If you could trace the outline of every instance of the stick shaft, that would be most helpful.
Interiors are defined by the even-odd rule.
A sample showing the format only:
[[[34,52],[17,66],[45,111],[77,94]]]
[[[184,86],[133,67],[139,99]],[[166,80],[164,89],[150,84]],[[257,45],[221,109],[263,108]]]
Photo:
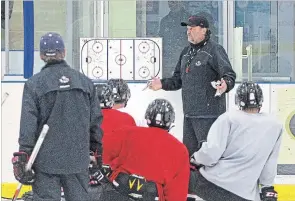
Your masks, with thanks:
[[[43,127],[38,139],[32,153],[28,162],[26,166],[26,171],[30,170],[31,169],[34,162],[39,151],[47,133],[49,129],[49,127],[46,123]],[[12,201],[16,201],[21,190],[23,184],[19,183],[12,199]]]

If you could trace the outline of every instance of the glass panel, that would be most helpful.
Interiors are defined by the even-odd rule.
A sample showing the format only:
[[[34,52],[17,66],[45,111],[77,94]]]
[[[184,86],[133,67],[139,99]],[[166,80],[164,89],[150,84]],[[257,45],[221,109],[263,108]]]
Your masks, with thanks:
[[[80,0],[76,1],[68,0],[68,2],[72,2],[73,8],[73,17],[72,22],[68,22],[67,27],[68,25],[68,30],[70,30],[70,35],[72,32],[72,41],[67,42],[70,44],[71,42],[72,49],[68,49],[68,51],[72,51],[72,61],[68,60],[67,62],[72,64],[72,67],[79,71],[80,67],[80,38],[83,37],[94,37],[94,29],[96,25],[94,23],[94,7],[94,3],[95,1],[100,3],[100,1],[92,0]],[[100,16],[100,12],[96,14]]]
[[[22,65],[22,62],[16,59],[20,54],[20,51],[22,54],[23,48],[23,2],[21,1],[9,1],[9,21],[10,25],[9,34],[9,44],[8,48],[10,52],[9,57],[9,67],[10,68],[6,69],[6,63],[5,40],[6,33],[5,32],[5,1],[1,1],[1,52],[2,64],[1,62],[2,70],[4,71],[3,75],[8,73],[13,74],[20,73],[18,69],[22,68],[18,65]],[[11,67],[12,65],[16,66],[20,67],[15,67],[13,68]]]
[[[45,0],[41,1],[34,1],[34,73],[38,73],[45,63],[40,59],[39,50],[39,41],[41,36],[47,32],[52,31],[57,32],[62,35],[66,46],[66,59],[68,63],[72,65],[73,68],[78,69],[80,65],[79,58],[80,56],[79,37],[93,37],[94,29],[94,1],[86,1],[78,0],[74,1],[70,0]],[[10,59],[9,66],[9,74],[23,74],[23,50],[24,38],[23,15],[23,1],[14,1],[12,14],[10,19],[9,42],[10,42],[9,47],[10,50],[9,55]],[[5,54],[4,50],[5,44],[5,30],[1,28],[2,42],[2,60],[3,58],[2,66],[5,66]],[[4,26],[6,20],[2,20],[2,27]],[[4,14],[4,7],[2,7],[1,14]],[[99,10],[97,15],[100,15]]]
[[[10,36],[9,44],[10,42],[9,49],[12,50],[23,50],[23,2],[21,1],[11,1],[9,3],[10,23],[9,38]],[[1,1],[1,49],[4,50],[5,46],[5,1]]]
[[[294,46],[295,42],[294,19],[295,12],[294,7],[295,2],[287,1],[235,1],[235,27],[243,27],[243,46],[244,54],[246,54],[246,48],[248,45],[252,45],[252,61],[251,65],[248,65],[249,59],[250,58],[244,57],[243,62],[243,76],[245,79],[248,75],[248,67],[252,65],[253,80],[260,81],[282,81],[287,82],[294,81],[294,63],[295,57]]]
[[[66,17],[67,1],[52,0],[49,0],[45,1],[34,1],[34,32],[35,30],[34,39],[34,48],[35,52],[34,57],[34,73],[39,72],[42,67],[44,66],[44,62],[40,59],[39,52],[39,43],[41,36],[50,31],[58,32],[63,38],[66,42]]]
[[[182,49],[188,44],[186,33],[186,27],[181,27],[180,22],[187,19],[191,14],[201,14],[206,16],[210,23],[212,34],[212,38],[222,44],[223,33],[222,26],[222,2],[218,1],[138,1],[125,1],[109,1],[109,23],[108,25],[109,37],[163,37],[163,77],[169,77],[172,75]]]
[[[62,1],[58,0],[49,0],[47,1],[35,1],[35,49],[38,50],[40,37],[47,32],[52,31],[59,32],[57,33],[61,34],[64,40],[66,48],[66,59],[69,64],[74,68],[78,70],[80,65],[79,59],[80,53],[80,46],[79,37],[93,37],[93,30],[94,26],[93,21],[93,1],[87,1],[77,0],[79,1],[65,0]],[[36,71],[40,70],[44,63],[40,59],[38,54],[35,54],[35,63]],[[58,19],[53,24],[52,21],[53,19]]]

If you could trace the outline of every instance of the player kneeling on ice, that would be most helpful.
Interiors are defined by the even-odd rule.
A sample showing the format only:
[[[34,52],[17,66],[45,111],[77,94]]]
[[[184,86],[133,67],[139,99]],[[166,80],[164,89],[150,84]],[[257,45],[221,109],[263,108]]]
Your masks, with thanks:
[[[107,201],[125,201],[133,200],[152,201],[156,200],[165,201],[185,201],[187,196],[189,177],[189,156],[185,146],[168,132],[175,120],[175,113],[173,107],[167,100],[161,99],[156,99],[150,103],[146,111],[145,116],[149,127],[126,127],[117,130],[104,136],[103,140],[104,150],[104,154],[109,162],[112,169],[112,173],[109,177],[114,189],[112,192],[109,191],[100,196],[100,200]]]
[[[107,83],[111,88],[114,95],[114,102],[113,109],[116,109],[122,112],[124,112],[128,113],[126,107],[128,102],[131,97],[131,92],[129,87],[126,81],[122,79],[109,79]],[[137,126],[141,126],[146,127],[146,121],[144,120],[136,119],[135,121]]]
[[[240,110],[230,111],[222,114],[213,124],[208,133],[207,141],[202,143],[200,150],[194,153],[191,158],[191,162],[199,168],[199,171],[191,171],[191,176],[189,188],[189,193],[193,193],[207,201],[249,201],[247,200],[277,201],[277,193],[273,188],[274,181],[277,171],[277,164],[282,135],[282,126],[274,116],[259,112],[263,102],[263,94],[262,90],[258,84],[251,82],[243,82],[237,89],[235,97],[236,104]]]
[[[132,116],[127,113],[121,111],[116,109],[111,109],[114,105],[114,95],[111,87],[107,84],[97,84],[96,87],[97,94],[100,101],[100,106],[102,110],[103,116],[103,121],[101,127],[104,133],[104,136],[116,129],[118,129],[127,126],[136,126],[135,120],[134,120]],[[110,168],[108,164],[111,162],[106,160],[103,153],[103,166],[102,170],[104,174],[104,175],[108,176],[110,173]]]

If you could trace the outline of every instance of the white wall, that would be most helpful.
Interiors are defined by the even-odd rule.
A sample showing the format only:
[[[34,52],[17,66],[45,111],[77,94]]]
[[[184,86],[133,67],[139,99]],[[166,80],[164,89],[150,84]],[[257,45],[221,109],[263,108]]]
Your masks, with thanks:
[[[22,95],[23,83],[9,82],[2,82],[2,93],[8,92],[9,96],[3,105],[2,110],[2,140],[1,144],[2,154],[1,158],[2,160],[2,182],[15,182],[13,175],[11,161],[12,153],[18,149],[18,137]],[[149,103],[156,98],[165,98],[169,100],[175,108],[176,116],[175,128],[173,128],[171,132],[177,139],[182,140],[182,131],[183,119],[181,95],[180,91],[172,92],[166,92],[162,91],[154,92],[150,90],[141,91],[145,86],[145,84],[130,84],[131,92],[131,98],[127,106],[127,110],[137,119],[142,119],[143,121],[145,110]],[[286,104],[289,104],[288,107],[292,107],[290,102],[292,99],[295,106],[295,84],[289,84],[275,85],[263,84],[262,87],[264,92],[265,102],[262,112],[272,112],[276,113],[278,108],[277,106],[278,100],[277,93],[278,89],[290,90],[289,98],[286,96]],[[295,136],[293,140],[287,133],[284,137],[286,142],[282,147],[291,148],[291,152],[284,152],[285,157],[282,159],[284,163],[295,164],[295,158],[293,157],[295,153],[294,146],[295,148]],[[234,91],[233,89],[229,95],[230,110],[235,109],[234,102]],[[289,159],[285,160],[287,156]],[[294,91],[292,96],[292,90]],[[295,107],[293,107],[294,111]]]
[[[2,182],[11,182],[15,181],[13,175],[12,169],[11,160],[12,153],[18,149],[18,142],[19,126],[21,106],[22,93],[23,87],[23,83],[13,83],[13,80],[12,83],[2,83],[2,93],[8,92],[9,96],[6,101],[3,105],[2,110],[2,140],[1,144],[2,150],[2,154],[1,158],[2,162]],[[144,120],[144,114],[147,107],[149,103],[157,97],[166,98],[172,103],[175,108],[175,112],[179,115],[176,116],[176,127],[171,130],[171,134],[172,132],[181,142],[182,138],[181,132],[182,130],[182,105],[181,100],[180,91],[176,92],[169,92],[165,93],[161,92],[153,92],[149,90],[142,91],[146,84],[130,84],[131,91],[132,95],[126,109],[138,120]]]

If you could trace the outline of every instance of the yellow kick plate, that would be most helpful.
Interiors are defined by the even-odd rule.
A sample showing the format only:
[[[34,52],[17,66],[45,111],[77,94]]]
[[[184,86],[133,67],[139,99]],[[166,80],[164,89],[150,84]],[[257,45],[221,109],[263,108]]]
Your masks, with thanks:
[[[281,185],[275,185],[275,188],[278,193],[279,197],[278,198],[279,201],[295,201],[295,185],[285,185],[279,184]],[[12,199],[18,184],[16,183],[2,183],[2,188],[1,197],[4,198]],[[24,193],[32,190],[32,187],[30,186],[23,185],[23,186],[18,197],[19,198],[21,198]]]
[[[13,199],[12,198],[18,185],[18,183],[2,183],[1,188],[1,198]],[[31,186],[23,185],[18,197],[19,198],[21,198],[24,193],[32,190],[32,187]]]

